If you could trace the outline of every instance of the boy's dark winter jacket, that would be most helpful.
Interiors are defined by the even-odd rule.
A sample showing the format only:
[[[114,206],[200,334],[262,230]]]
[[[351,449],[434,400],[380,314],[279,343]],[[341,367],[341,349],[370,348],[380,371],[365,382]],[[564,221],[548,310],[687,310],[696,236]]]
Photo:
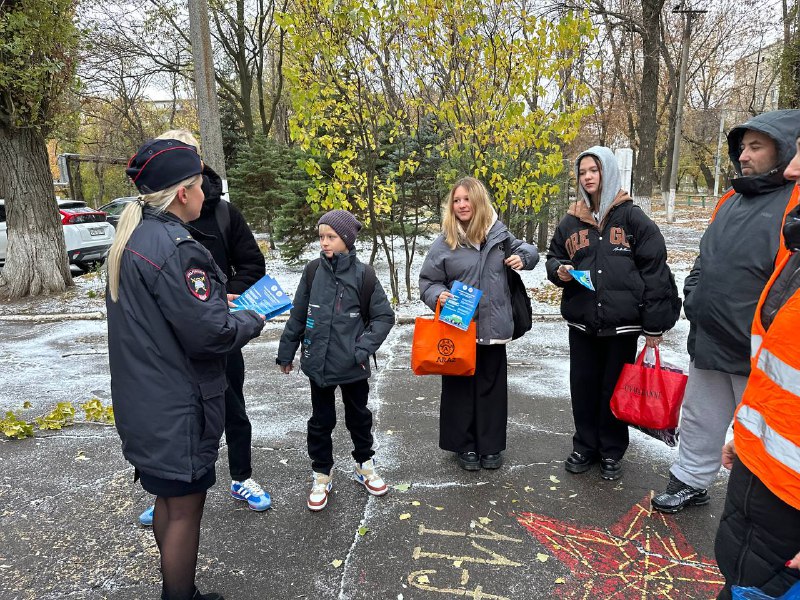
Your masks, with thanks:
[[[229,225],[227,236],[223,236],[216,216],[217,205],[222,201],[222,179],[208,165],[204,165],[202,187],[205,197],[200,217],[188,224],[203,233],[213,237],[209,238],[198,236],[199,241],[210,251],[215,261],[227,278],[227,292],[233,294],[241,294],[265,275],[265,263],[264,258],[253,235],[241,213],[232,203],[228,203]]]
[[[142,223],[133,231],[121,260],[118,302],[114,302],[107,293],[108,340],[112,398],[116,424],[125,458],[143,473],[162,478],[189,482],[203,476],[216,463],[220,438],[224,429],[225,356],[260,334],[265,322],[252,311],[229,312],[225,295],[225,278],[203,246],[191,236],[181,221],[169,212],[158,213],[145,206]]]
[[[658,336],[675,325],[680,313],[680,301],[674,279],[666,262],[665,241],[659,229],[631,199],[626,192],[620,191],[599,226],[583,200],[571,204],[567,215],[561,220],[551,241],[546,264],[548,279],[563,289],[561,312],[569,325],[583,332],[595,335],[640,334]],[[556,273],[561,264],[572,265],[575,270],[589,271],[596,291],[591,291],[574,280],[562,282]]]
[[[306,265],[293,300],[293,307],[280,340],[276,364],[284,366],[292,362],[302,340],[301,369],[318,386],[325,387],[358,381],[370,377],[369,356],[375,353],[387,336],[394,324],[395,317],[382,286],[376,281],[369,307],[369,323],[365,326],[360,310],[360,292],[364,277],[365,266],[358,260],[354,251],[337,254],[329,261],[322,252],[310,291],[306,282]]]

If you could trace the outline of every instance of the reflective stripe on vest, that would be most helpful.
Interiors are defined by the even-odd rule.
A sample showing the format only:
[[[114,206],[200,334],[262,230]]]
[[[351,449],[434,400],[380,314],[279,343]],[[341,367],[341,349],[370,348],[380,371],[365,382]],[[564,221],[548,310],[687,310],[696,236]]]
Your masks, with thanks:
[[[781,388],[796,396],[800,396],[800,370],[796,369],[783,361],[767,349],[762,349],[757,364],[758,368],[766,374],[768,378]]]
[[[800,474],[800,449],[793,443],[782,436],[769,426],[759,412],[749,405],[743,405],[738,408],[736,420],[744,427],[761,440],[767,453],[772,457],[787,467]]]
[[[755,357],[763,342],[763,336],[755,334],[751,334],[751,358]]]

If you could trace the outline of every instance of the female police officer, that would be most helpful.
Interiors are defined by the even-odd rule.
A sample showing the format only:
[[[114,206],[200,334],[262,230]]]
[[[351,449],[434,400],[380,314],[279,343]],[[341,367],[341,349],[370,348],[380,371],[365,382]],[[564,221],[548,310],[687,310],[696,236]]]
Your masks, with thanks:
[[[152,140],[142,145],[125,170],[140,191],[139,201],[130,203],[122,214],[108,260],[108,291],[107,298],[109,353],[113,406],[124,457],[133,464],[144,489],[157,496],[153,527],[161,558],[163,599],[221,599],[221,595],[200,595],[194,584],[201,518],[207,489],[214,484],[219,442],[224,427],[225,355],[260,334],[264,318],[250,311],[228,313],[224,278],[207,250],[191,236],[183,224],[199,217],[204,197],[201,187],[201,159],[194,148],[175,140]]]

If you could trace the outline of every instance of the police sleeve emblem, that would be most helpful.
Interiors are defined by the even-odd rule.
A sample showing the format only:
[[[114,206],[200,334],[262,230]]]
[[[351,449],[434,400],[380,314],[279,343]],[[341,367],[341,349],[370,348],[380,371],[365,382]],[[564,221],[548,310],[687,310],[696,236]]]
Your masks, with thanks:
[[[195,297],[204,302],[208,300],[210,293],[210,283],[207,273],[201,269],[193,268],[186,271],[185,277],[189,290]]]

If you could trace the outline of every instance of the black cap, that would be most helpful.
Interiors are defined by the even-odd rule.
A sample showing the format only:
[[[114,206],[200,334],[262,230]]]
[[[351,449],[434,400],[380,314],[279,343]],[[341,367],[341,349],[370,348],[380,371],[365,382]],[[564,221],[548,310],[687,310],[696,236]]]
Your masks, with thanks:
[[[201,174],[202,170],[201,160],[195,147],[173,139],[155,139],[147,141],[143,144],[129,162],[126,172],[141,193],[148,194],[160,191],[196,175]]]

